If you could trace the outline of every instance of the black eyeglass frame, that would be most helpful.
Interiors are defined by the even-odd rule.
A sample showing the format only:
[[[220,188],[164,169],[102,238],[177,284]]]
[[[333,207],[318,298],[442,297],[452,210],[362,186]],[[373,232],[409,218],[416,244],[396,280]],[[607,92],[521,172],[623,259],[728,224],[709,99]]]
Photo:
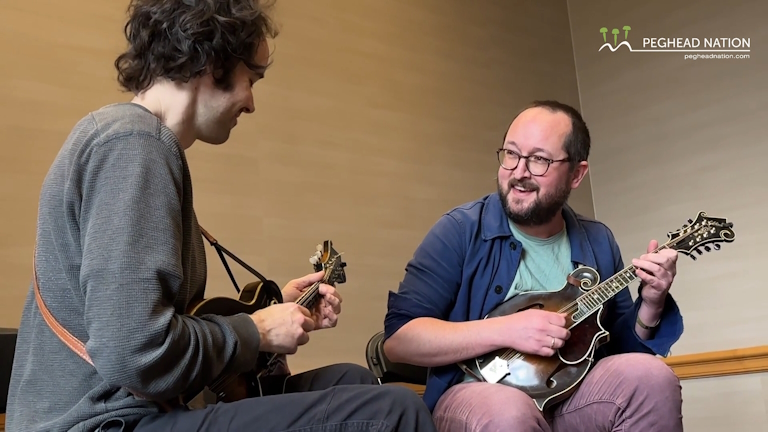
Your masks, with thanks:
[[[500,148],[496,150],[498,164],[504,169],[511,171],[515,170],[518,166],[521,160],[525,159],[526,169],[534,176],[545,176],[550,167],[553,163],[570,161],[571,159],[567,157],[562,159],[551,159],[538,155],[531,155],[525,156],[511,149]],[[514,167],[508,167],[503,164],[501,153],[502,151],[506,152],[510,152],[518,156],[518,160]],[[530,168],[530,158],[536,158],[546,163],[546,167],[543,173],[539,174],[535,174]]]

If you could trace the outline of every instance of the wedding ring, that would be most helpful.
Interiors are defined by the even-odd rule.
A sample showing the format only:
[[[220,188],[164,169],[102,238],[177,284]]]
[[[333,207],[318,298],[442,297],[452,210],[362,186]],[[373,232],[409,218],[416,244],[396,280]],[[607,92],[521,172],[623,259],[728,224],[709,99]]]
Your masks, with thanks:
[[[555,343],[555,339],[556,338],[552,337],[552,341],[550,347],[552,350],[554,347]]]

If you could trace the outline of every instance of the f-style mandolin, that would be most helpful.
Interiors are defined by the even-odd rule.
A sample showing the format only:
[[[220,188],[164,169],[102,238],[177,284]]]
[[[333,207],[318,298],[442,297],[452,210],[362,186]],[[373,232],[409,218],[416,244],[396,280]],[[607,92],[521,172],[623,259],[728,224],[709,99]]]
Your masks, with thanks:
[[[229,316],[241,313],[250,314],[274,304],[283,302],[282,294],[274,282],[260,278],[260,281],[250,283],[243,288],[238,299],[223,297],[215,297],[203,300],[189,307],[188,314],[195,316],[201,316],[209,314]],[[278,365],[279,355],[274,353],[260,352],[256,363],[252,369],[243,373],[230,373],[226,371],[206,386],[208,391],[214,395],[215,400],[209,402],[231,402],[258,395],[251,390],[258,388],[257,381],[260,377],[272,373]],[[323,278],[305,290],[295,302],[311,310],[319,298],[319,288],[321,284],[333,285],[346,282],[346,275],[344,269],[346,265],[341,256],[333,247],[332,241],[328,240],[317,246],[317,252],[309,259],[315,271],[324,271]],[[183,395],[180,400],[187,406],[200,392]],[[216,244],[214,239],[211,244]]]
[[[603,326],[602,321],[605,303],[636,279],[636,267],[631,265],[601,283],[598,272],[590,267],[579,267],[567,276],[567,281],[560,290],[553,292],[534,291],[521,293],[503,303],[485,317],[489,318],[508,315],[533,308],[566,314],[566,325],[571,334],[565,345],[556,351],[555,355],[547,357],[521,353],[511,349],[501,349],[458,364],[468,374],[478,380],[517,388],[532,397],[538,409],[542,411],[567,398],[576,390],[593,365],[596,349],[609,340],[609,334]],[[701,248],[709,252],[711,243],[715,249],[720,249],[721,243],[734,241],[733,224],[724,219],[710,217],[700,211],[695,221],[691,220],[679,230],[667,234],[669,240],[656,250],[671,249],[695,259],[694,252],[701,255]]]

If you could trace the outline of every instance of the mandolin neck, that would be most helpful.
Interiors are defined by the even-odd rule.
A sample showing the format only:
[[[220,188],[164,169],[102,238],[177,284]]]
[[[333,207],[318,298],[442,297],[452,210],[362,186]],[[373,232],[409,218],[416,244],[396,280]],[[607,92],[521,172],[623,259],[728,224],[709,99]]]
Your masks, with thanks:
[[[611,299],[622,290],[638,278],[636,272],[638,268],[634,265],[630,265],[625,268],[579,297],[577,300],[579,304],[579,309],[592,312]],[[653,253],[670,248],[671,242],[659,246]]]
[[[319,295],[319,289],[320,285],[323,281],[315,283],[303,292],[300,297],[296,301],[296,303],[308,309],[312,307],[314,303],[317,299]]]

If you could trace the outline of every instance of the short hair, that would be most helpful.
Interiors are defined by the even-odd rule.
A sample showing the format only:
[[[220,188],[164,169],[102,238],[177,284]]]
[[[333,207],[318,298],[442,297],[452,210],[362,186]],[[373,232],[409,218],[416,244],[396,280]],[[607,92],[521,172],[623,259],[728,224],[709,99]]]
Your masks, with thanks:
[[[575,167],[579,162],[588,160],[591,144],[591,140],[589,130],[586,124],[578,110],[571,106],[554,100],[535,100],[517,114],[515,119],[524,111],[533,108],[544,108],[552,112],[561,112],[567,115],[571,121],[571,130],[564,140],[563,147],[567,154],[570,161],[571,168]]]
[[[128,43],[128,49],[118,56],[114,63],[118,73],[118,82],[127,91],[137,94],[145,90],[161,78],[183,83],[210,72],[217,87],[229,89],[233,72],[241,61],[252,70],[266,66],[255,64],[254,58],[260,43],[276,37],[279,31],[267,13],[272,4],[257,0],[131,0],[128,9],[128,19],[123,30]]]

